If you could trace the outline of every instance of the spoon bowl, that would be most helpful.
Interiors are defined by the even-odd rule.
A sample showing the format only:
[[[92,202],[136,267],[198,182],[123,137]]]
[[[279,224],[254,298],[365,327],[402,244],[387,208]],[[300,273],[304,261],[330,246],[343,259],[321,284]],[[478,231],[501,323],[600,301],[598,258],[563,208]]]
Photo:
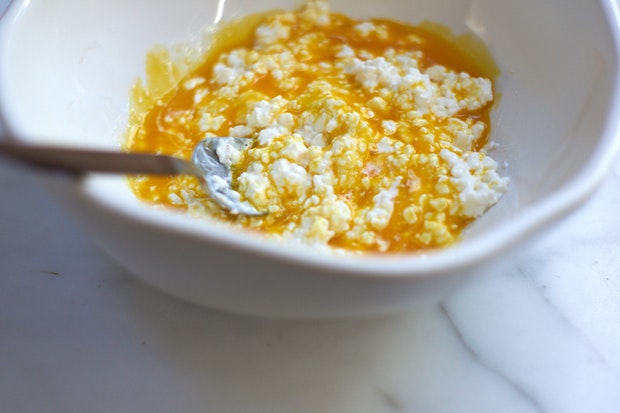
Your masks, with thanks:
[[[249,147],[252,141],[246,138],[221,137],[223,138],[207,138],[201,141],[195,146],[192,156],[192,164],[198,167],[200,171],[197,175],[203,178],[204,185],[211,198],[219,205],[226,210],[233,214],[239,214],[253,216],[259,216],[265,214],[259,211],[248,202],[240,200],[240,194],[232,189],[232,174],[229,160],[231,152],[237,152],[245,150]]]

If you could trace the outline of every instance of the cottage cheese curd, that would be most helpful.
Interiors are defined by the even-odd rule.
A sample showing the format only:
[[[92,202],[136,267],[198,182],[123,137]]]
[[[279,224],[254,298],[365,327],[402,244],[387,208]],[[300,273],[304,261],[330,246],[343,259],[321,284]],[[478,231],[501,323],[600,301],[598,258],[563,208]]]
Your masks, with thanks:
[[[196,142],[206,137],[225,136],[241,137],[253,140],[250,148],[242,152],[229,147],[217,155],[234,170],[234,186],[242,198],[268,214],[261,217],[230,216],[216,206],[191,177],[158,178],[142,177],[132,181],[133,190],[143,199],[186,209],[195,215],[215,217],[275,237],[333,249],[386,252],[417,251],[452,244],[469,223],[498,201],[508,184],[508,179],[499,175],[497,163],[482,150],[488,139],[490,107],[494,98],[492,81],[476,73],[469,62],[437,37],[421,29],[382,19],[356,21],[329,11],[325,1],[311,1],[298,11],[275,13],[264,18],[248,36],[224,45],[168,94],[160,98],[132,130],[129,150],[146,150],[188,157]]]

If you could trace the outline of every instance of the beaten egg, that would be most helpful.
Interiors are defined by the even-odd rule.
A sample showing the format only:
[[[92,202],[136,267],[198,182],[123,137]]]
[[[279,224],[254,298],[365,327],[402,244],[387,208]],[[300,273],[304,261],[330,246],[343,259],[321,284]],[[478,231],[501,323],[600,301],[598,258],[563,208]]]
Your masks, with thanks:
[[[191,177],[139,177],[129,180],[133,191],[141,200],[187,211],[194,216],[218,219],[277,239],[341,251],[376,252],[412,252],[447,246],[457,241],[464,229],[496,202],[507,189],[508,179],[499,175],[497,163],[483,150],[489,141],[490,115],[495,97],[492,79],[469,56],[439,35],[424,28],[385,19],[356,20],[330,11],[326,1],[309,1],[302,9],[251,16],[220,30],[200,63],[169,90],[155,92],[136,87],[137,100],[150,102],[147,109],[134,110],[126,149],[133,151],[159,153],[189,158],[195,145],[205,137],[232,136],[253,140],[249,149],[241,152],[230,149],[225,160],[234,172],[233,187],[243,199],[267,214],[259,217],[233,216],[220,209],[202,190],[198,181]],[[169,76],[170,65],[158,64],[150,76]]]

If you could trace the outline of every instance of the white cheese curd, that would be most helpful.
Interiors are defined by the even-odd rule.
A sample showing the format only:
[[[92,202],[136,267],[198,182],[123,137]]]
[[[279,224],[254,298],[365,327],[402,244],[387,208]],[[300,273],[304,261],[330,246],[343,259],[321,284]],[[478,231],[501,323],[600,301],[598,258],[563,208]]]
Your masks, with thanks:
[[[218,145],[215,151],[219,161],[225,166],[230,167],[240,161],[241,155],[241,151],[232,145]]]
[[[488,208],[496,203],[507,188],[508,179],[500,177],[497,172],[497,163],[492,159],[481,152],[466,152],[460,156],[444,148],[440,153],[441,158],[448,162],[451,177],[450,181],[458,190],[461,212],[468,217],[477,218]]]
[[[394,183],[389,188],[381,190],[378,194],[373,197],[373,203],[372,208],[366,214],[366,220],[372,228],[380,230],[385,228],[388,224],[391,218],[394,208],[394,201],[399,192],[398,188],[402,179],[401,177],[398,177]]]
[[[270,165],[270,176],[275,185],[278,192],[282,194],[295,194],[300,200],[304,199],[306,193],[311,186],[312,182],[312,178],[305,169],[301,166],[291,162],[287,159],[281,158]]]

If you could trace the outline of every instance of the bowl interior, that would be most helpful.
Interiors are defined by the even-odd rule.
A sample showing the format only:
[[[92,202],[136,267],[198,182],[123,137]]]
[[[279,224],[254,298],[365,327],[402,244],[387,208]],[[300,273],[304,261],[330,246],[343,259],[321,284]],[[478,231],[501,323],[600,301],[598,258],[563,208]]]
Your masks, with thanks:
[[[537,211],[545,210],[547,214],[538,223],[553,216],[559,198],[574,199],[586,192],[587,179],[613,145],[611,115],[616,105],[617,56],[608,3],[602,2],[566,2],[562,0],[455,0],[448,2],[432,0],[387,0],[379,1],[333,0],[333,9],[357,17],[387,17],[414,23],[429,20],[450,27],[455,33],[474,32],[487,44],[501,70],[497,85],[501,100],[493,115],[492,140],[499,145],[491,155],[506,167],[504,173],[511,177],[511,188],[502,201],[473,226],[464,242],[510,233],[516,225],[532,225]],[[117,148],[123,136],[127,117],[129,91],[136,79],[144,73],[144,56],[156,44],[171,45],[198,39],[203,28],[214,21],[272,8],[291,8],[301,3],[281,0],[245,1],[168,0],[104,1],[65,0],[25,1],[17,0],[3,20],[0,29],[0,107],[5,121],[20,139],[33,142],[108,148]],[[142,214],[140,205],[134,200],[122,178],[94,178],[88,184],[89,194],[127,213]]]

